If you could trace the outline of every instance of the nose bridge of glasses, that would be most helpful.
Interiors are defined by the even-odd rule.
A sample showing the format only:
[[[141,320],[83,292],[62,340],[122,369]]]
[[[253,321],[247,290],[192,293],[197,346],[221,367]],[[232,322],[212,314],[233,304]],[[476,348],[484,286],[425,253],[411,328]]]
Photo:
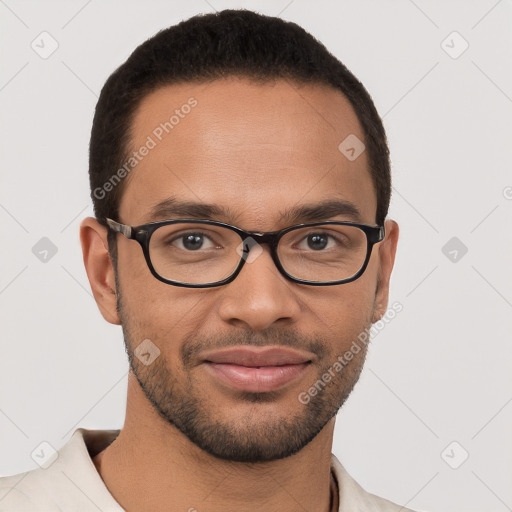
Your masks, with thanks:
[[[245,256],[254,246],[268,245],[271,255],[275,247],[277,247],[279,231],[268,232],[264,232],[246,231],[242,236]],[[253,243],[247,243],[248,240],[253,240]]]
[[[259,260],[265,251],[263,245],[268,246],[268,254],[262,258],[270,258],[273,264],[277,266],[278,271],[280,266],[279,257],[277,253],[278,236],[279,232],[263,232],[245,231],[243,235],[242,250],[237,252],[241,258],[240,264],[244,266],[244,263],[252,263],[257,259]]]

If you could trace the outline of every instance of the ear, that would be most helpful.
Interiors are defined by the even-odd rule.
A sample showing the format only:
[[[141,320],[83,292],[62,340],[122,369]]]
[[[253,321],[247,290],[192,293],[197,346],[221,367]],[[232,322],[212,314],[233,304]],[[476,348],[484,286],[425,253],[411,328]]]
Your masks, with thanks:
[[[384,225],[386,234],[384,240],[377,245],[379,258],[379,268],[378,279],[375,298],[375,305],[372,322],[375,323],[383,317],[387,309],[389,294],[389,283],[391,274],[394,264],[395,257],[399,234],[399,228],[397,223],[392,220],[387,220]]]
[[[80,237],[82,248],[84,264],[95,300],[102,315],[107,322],[121,326],[121,322],[117,310],[115,277],[113,265],[108,251],[107,232],[107,228],[99,223],[94,217],[88,217],[80,223]]]

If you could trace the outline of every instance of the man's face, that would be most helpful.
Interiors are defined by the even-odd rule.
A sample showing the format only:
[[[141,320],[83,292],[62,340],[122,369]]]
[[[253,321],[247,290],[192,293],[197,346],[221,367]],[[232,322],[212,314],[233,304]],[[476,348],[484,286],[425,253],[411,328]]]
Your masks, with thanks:
[[[379,246],[375,247],[367,271],[355,282],[333,286],[310,286],[293,283],[280,274],[271,258],[268,245],[252,263],[247,263],[234,281],[221,287],[194,289],[167,285],[151,276],[139,245],[118,234],[117,304],[131,367],[143,391],[163,419],[176,427],[200,448],[217,457],[232,460],[254,462],[282,458],[299,451],[317,435],[342,405],[359,377],[366,352],[364,347],[342,371],[335,372],[331,381],[305,404],[297,398],[316,382],[385,309],[387,302],[386,274],[379,292]],[[216,204],[230,211],[232,216],[215,219],[252,231],[273,231],[289,226],[280,222],[280,213],[289,208],[338,198],[353,203],[360,211],[358,222],[375,225],[376,197],[365,152],[351,162],[337,148],[350,133],[364,141],[364,135],[351,105],[338,91],[316,85],[297,87],[283,81],[263,85],[233,78],[205,84],[185,84],[163,87],[144,98],[133,121],[132,151],[141,147],[150,135],[157,143],[132,171],[121,199],[119,221],[133,226],[170,217],[153,218],[148,215],[152,207],[166,198]],[[241,346],[290,347],[309,354],[311,361],[298,377],[271,391],[244,391],[229,385],[210,370],[204,360],[205,352]],[[153,131],[192,97],[198,102],[159,142]],[[148,338],[161,353],[150,365],[145,365],[133,354],[137,346]],[[345,214],[324,219],[357,221]]]

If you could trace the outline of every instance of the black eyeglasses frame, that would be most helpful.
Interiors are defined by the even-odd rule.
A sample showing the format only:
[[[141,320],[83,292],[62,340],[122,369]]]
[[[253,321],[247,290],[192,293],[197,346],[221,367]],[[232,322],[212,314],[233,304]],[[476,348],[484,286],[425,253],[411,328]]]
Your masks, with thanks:
[[[246,240],[251,238],[258,244],[268,244],[271,251],[271,256],[280,273],[292,282],[312,286],[329,286],[349,283],[359,278],[365,271],[369,262],[373,246],[383,240],[385,236],[385,229],[383,225],[378,226],[342,221],[323,221],[293,225],[278,231],[264,232],[247,231],[232,225],[218,221],[206,219],[172,219],[153,222],[136,226],[131,226],[120,223],[106,217],[107,227],[113,232],[122,234],[128,239],[137,241],[141,247],[148,267],[153,276],[160,281],[170,285],[191,288],[207,288],[221,286],[232,282],[241,271],[247,259],[250,250],[255,244],[246,244]],[[202,284],[192,284],[166,279],[157,273],[151,261],[149,247],[151,236],[159,227],[178,223],[188,223],[207,224],[227,228],[237,233],[243,241],[243,252],[240,262],[232,274],[223,280],[217,282]],[[298,279],[287,273],[281,264],[277,252],[279,240],[290,231],[306,227],[312,227],[320,225],[344,225],[357,227],[365,233],[367,242],[367,248],[366,257],[361,268],[356,274],[349,278],[337,281],[319,282]]]

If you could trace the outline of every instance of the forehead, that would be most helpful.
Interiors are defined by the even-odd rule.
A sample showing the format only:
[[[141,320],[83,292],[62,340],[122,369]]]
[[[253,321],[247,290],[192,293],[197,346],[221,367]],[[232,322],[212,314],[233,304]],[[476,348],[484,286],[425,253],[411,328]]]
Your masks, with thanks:
[[[278,229],[283,212],[301,204],[311,204],[336,198],[352,204],[361,212],[361,221],[373,223],[375,219],[376,198],[365,151],[355,160],[349,158],[338,148],[343,141],[364,140],[364,134],[352,106],[341,93],[329,87],[318,85],[300,85],[283,79],[263,84],[234,77],[205,83],[185,83],[162,87],[146,96],[141,102],[133,118],[129,153],[136,162],[129,175],[120,205],[120,219],[131,224],[150,222],[155,205],[169,198],[193,202],[219,205],[229,215],[220,219],[250,229]]]

